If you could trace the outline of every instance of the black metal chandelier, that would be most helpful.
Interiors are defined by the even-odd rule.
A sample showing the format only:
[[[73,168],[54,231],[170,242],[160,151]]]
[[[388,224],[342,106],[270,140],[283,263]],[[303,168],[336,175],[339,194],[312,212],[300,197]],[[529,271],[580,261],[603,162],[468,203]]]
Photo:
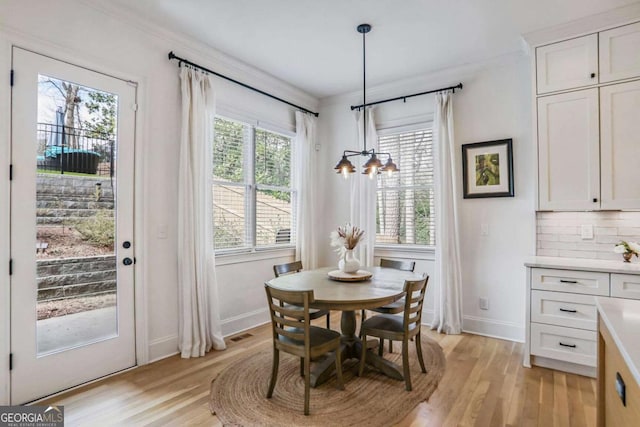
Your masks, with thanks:
[[[366,34],[371,31],[371,25],[367,24],[362,24],[357,27],[357,31],[362,34],[363,53],[363,135],[364,147],[362,151],[343,150],[342,158],[334,168],[338,174],[342,174],[346,180],[350,174],[355,173],[356,169],[349,159],[349,157],[359,156],[370,157],[363,166],[363,174],[367,175],[372,179],[380,173],[385,172],[391,173],[400,171],[392,159],[390,153],[386,153],[376,152],[374,148],[367,150],[367,135],[366,94]],[[388,156],[384,165],[378,156]]]

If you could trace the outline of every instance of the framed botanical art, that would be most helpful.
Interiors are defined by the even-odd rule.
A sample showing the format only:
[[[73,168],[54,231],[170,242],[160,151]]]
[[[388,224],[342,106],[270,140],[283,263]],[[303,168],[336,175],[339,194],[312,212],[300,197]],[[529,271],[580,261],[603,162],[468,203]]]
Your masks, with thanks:
[[[462,145],[463,175],[463,195],[464,199],[473,198],[504,197],[514,197],[512,139],[503,139]]]

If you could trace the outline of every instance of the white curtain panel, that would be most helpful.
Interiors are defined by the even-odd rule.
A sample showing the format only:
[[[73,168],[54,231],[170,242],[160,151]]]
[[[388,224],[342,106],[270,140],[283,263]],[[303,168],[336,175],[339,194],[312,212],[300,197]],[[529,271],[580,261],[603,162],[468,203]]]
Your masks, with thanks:
[[[459,241],[456,179],[458,175],[456,164],[452,100],[453,96],[452,91],[436,93],[435,102],[434,137],[435,153],[435,199],[436,231],[435,300],[435,310],[432,329],[449,334],[459,334],[462,329],[462,292]]]
[[[214,255],[212,185],[212,156],[213,122],[215,105],[212,84],[209,75],[181,66],[180,73],[182,100],[182,125],[180,146],[178,220],[179,346],[182,358],[201,357],[212,348],[220,350],[225,348],[220,325]]]
[[[374,253],[376,229],[376,193],[377,177],[370,179],[368,175],[362,175],[363,166],[370,157],[355,156],[351,158],[357,171],[349,178],[351,182],[350,195],[350,223],[365,231],[364,238],[356,248],[355,255],[363,265],[372,266],[374,262]],[[373,148],[378,151],[378,140],[373,107],[365,110],[367,117],[366,137],[367,143],[367,149]],[[358,152],[364,147],[364,136],[363,129],[364,113],[355,110],[355,115],[358,132]]]
[[[316,239],[316,218],[317,212],[316,201],[317,193],[316,189],[317,177],[317,153],[315,149],[317,142],[316,130],[317,126],[317,118],[311,115],[296,111],[296,134],[294,150],[295,158],[294,182],[296,189],[296,260],[301,261],[304,269],[314,269],[318,267],[318,254],[317,247],[319,243]]]

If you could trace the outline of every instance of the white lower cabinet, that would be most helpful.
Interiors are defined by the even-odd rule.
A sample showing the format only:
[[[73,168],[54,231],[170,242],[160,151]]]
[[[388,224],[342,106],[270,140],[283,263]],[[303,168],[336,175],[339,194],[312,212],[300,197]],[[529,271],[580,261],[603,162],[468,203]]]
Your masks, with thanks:
[[[611,297],[633,299],[640,299],[640,275],[622,274],[611,274]]]
[[[595,331],[590,331],[572,328],[543,324],[531,323],[531,354],[568,362],[595,367],[597,362],[597,335]]]
[[[597,329],[597,311],[595,303],[595,297],[591,295],[581,295],[558,292],[554,292],[531,290],[531,321],[538,323],[576,328],[594,331]]]
[[[570,259],[565,267],[560,263],[563,258],[535,257],[536,260],[546,260],[527,263],[527,313],[526,324],[527,336],[524,361],[525,366],[535,365],[596,377],[597,353],[597,317],[596,298],[609,297],[633,299],[640,299],[640,267],[637,272],[633,269],[627,274],[618,271],[629,271],[620,267],[621,262],[598,261],[588,262],[574,260],[574,264],[581,269],[571,269]],[[611,272],[603,271],[603,265],[608,269],[611,264]],[[594,271],[589,270],[591,264],[595,266]]]

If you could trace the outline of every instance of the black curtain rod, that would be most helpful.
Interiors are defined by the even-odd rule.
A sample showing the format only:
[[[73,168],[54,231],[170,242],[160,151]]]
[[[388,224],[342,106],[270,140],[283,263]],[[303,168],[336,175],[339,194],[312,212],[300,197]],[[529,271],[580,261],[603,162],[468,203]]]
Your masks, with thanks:
[[[171,51],[168,55],[168,59],[170,60],[174,59],[180,62],[214,75],[239,85],[246,88],[254,91],[271,98],[289,105],[298,109],[304,112],[312,114],[317,117],[319,116],[319,113],[311,111],[305,108],[292,103],[266,92],[241,82],[234,79],[211,70],[185,59],[177,56]]]
[[[462,89],[464,84],[460,83],[458,85],[449,87],[432,90],[413,94],[409,95],[392,98],[360,105],[350,106],[351,110],[360,109],[366,107],[384,103],[394,101],[401,100],[405,100],[409,98],[429,94],[449,90],[453,90],[454,94],[456,89]]]

